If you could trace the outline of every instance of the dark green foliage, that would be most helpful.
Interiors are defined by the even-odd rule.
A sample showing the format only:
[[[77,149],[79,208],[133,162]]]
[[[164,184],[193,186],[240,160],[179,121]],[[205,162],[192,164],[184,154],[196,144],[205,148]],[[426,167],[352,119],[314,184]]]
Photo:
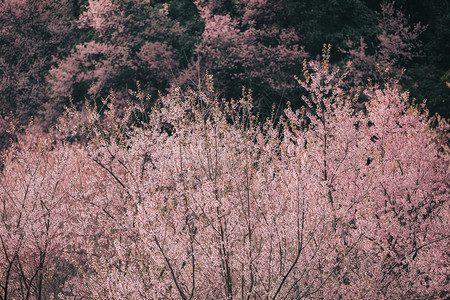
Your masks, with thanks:
[[[425,100],[432,114],[437,113],[446,118],[450,118],[450,3],[446,0],[432,0],[428,1],[412,0],[398,0],[398,7],[403,9],[414,20],[428,25],[427,31],[423,34],[424,52],[424,57],[416,61],[406,72],[407,77],[402,82],[405,88],[410,90],[412,96],[418,102]]]
[[[284,9],[280,15],[280,21],[284,23],[283,25],[289,27],[294,27],[300,36],[302,36],[305,48],[313,57],[320,54],[324,43],[333,45],[331,57],[333,61],[337,61],[343,58],[338,50],[345,47],[347,41],[352,40],[357,41],[362,35],[368,42],[373,41],[378,32],[376,15],[374,10],[365,3],[367,1],[355,0],[306,0],[304,1],[286,0]]]
[[[401,81],[403,86],[410,91],[411,97],[415,102],[419,103],[425,100],[432,115],[437,113],[446,118],[450,118],[450,72],[440,69],[432,64],[426,64],[426,62],[422,64],[418,63],[409,68],[406,74],[408,77]]]
[[[178,21],[181,27],[185,29],[184,34],[180,38],[178,42],[180,58],[180,65],[183,67],[187,66],[192,56],[196,44],[200,43],[200,36],[204,29],[204,24],[200,18],[198,10],[192,0],[172,0],[168,1],[160,0],[156,2],[167,3],[169,7],[169,17],[174,20]]]

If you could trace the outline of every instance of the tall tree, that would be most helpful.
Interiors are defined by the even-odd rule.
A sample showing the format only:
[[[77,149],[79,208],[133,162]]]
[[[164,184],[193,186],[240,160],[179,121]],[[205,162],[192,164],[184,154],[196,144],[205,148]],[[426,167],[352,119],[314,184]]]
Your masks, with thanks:
[[[187,84],[197,87],[199,82],[193,78],[200,79],[204,76],[197,76],[207,71],[218,79],[217,91],[229,97],[238,97],[243,87],[254,90],[257,108],[264,111],[270,110],[274,97],[281,97],[292,90],[295,85],[292,75],[300,68],[301,62],[307,55],[298,36],[292,28],[286,28],[277,24],[275,17],[283,7],[276,1],[247,1],[241,0],[233,3],[225,1],[197,1],[197,6],[200,11],[200,15],[205,24],[205,29],[195,51],[195,59],[179,78],[177,83],[180,85]]]
[[[168,17],[168,7],[165,5],[153,6],[149,0],[129,0],[125,1],[105,0],[90,0],[85,11],[80,15],[79,24],[80,28],[89,28],[94,31],[93,39],[77,45],[69,56],[59,61],[58,65],[50,71],[48,79],[50,85],[51,95],[57,105],[66,104],[71,96],[76,104],[83,103],[86,98],[94,102],[105,96],[112,90],[116,91],[124,102],[129,88],[136,89],[136,81],[140,82],[143,89],[152,93],[166,88],[169,82],[178,72],[178,63],[181,53],[176,52],[180,49],[179,42],[184,30],[177,23]]]

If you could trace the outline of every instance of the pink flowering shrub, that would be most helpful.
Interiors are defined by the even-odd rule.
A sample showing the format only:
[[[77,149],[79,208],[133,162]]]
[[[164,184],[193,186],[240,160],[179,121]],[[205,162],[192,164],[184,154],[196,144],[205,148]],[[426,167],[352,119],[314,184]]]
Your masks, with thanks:
[[[91,298],[278,298],[427,298],[448,296],[448,249],[449,244],[448,191],[448,125],[440,119],[434,128],[421,108],[407,105],[407,95],[391,87],[366,92],[369,98],[366,112],[356,112],[352,109],[358,95],[346,94],[342,88],[344,75],[337,69],[332,70],[326,60],[305,65],[305,79],[298,82],[308,93],[303,99],[310,109],[300,110],[286,109],[286,118],[275,125],[270,119],[262,125],[252,113],[252,98],[246,91],[240,100],[225,103],[215,98],[211,80],[205,93],[177,89],[159,101],[148,117],[148,123],[129,127],[137,110],[131,110],[119,121],[113,119],[114,109],[109,110],[103,122],[95,112],[75,131],[89,138],[84,150],[83,175],[73,181],[69,193],[80,208],[71,212],[74,240],[67,243],[74,250],[73,263],[78,275],[66,282],[66,295],[79,295]]]
[[[72,271],[64,256],[68,239],[73,243],[72,223],[71,215],[75,205],[68,192],[72,180],[81,174],[76,172],[82,165],[76,147],[58,145],[51,142],[49,138],[29,134],[23,137],[3,154],[0,180],[0,299],[57,299],[57,295],[61,292],[67,278],[71,276]]]
[[[449,202],[448,123],[437,118],[433,125],[424,108],[408,105],[408,95],[392,87],[364,91],[368,98],[365,110],[355,111],[354,107],[359,95],[343,88],[345,73],[330,66],[327,51],[322,62],[304,63],[304,78],[297,83],[305,90],[305,109],[286,109],[284,117],[276,122],[270,118],[261,124],[253,113],[253,99],[246,89],[239,100],[224,101],[216,97],[211,76],[207,78],[205,92],[175,88],[169,95],[161,97],[147,116],[143,107],[130,105],[119,118],[112,97],[104,99],[104,115],[89,107],[81,113],[69,108],[53,133],[53,142],[26,139],[3,158],[5,166],[1,177],[0,234],[2,245],[0,257],[2,297],[44,297],[49,290],[62,299],[175,299],[288,298],[339,299],[446,298],[448,294]],[[134,95],[146,103],[144,93]]]

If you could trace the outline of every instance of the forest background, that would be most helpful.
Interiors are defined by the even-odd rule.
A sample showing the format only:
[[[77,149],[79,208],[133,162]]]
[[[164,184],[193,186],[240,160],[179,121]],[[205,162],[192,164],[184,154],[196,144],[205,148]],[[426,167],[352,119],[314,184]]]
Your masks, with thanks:
[[[54,123],[69,102],[80,107],[87,100],[91,105],[113,92],[123,101],[122,105],[131,98],[127,91],[140,89],[151,95],[154,103],[159,91],[164,94],[173,86],[193,86],[198,87],[207,72],[216,78],[216,89],[220,96],[227,98],[239,97],[243,87],[252,89],[257,109],[267,116],[274,104],[282,111],[288,101],[298,108],[302,105],[302,90],[296,83],[294,76],[300,74],[304,59],[315,59],[320,55],[324,44],[331,44],[331,63],[341,67],[352,60],[352,85],[362,88],[388,81],[399,81],[402,87],[410,92],[412,101],[419,103],[426,100],[432,115],[437,112],[444,117],[449,117],[450,74],[450,10],[448,1],[441,0],[423,1],[398,1],[381,9],[382,2],[373,0],[309,1],[284,0],[280,1],[241,1],[221,0],[205,2],[184,0],[170,1],[89,1],[85,0],[41,1],[3,0],[0,7],[0,116],[1,145],[7,145],[11,137],[9,128],[11,118],[15,118],[20,125],[26,125],[32,117],[45,130]]]

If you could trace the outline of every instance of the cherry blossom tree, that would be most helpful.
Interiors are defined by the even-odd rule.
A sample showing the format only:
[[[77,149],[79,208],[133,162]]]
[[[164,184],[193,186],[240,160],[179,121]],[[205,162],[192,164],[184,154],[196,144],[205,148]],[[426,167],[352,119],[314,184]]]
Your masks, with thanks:
[[[378,22],[379,32],[376,45],[368,45],[362,36],[359,42],[351,41],[347,43],[348,49],[341,49],[342,52],[347,54],[349,59],[352,63],[352,84],[357,85],[366,84],[369,78],[377,83],[398,81],[403,74],[406,64],[414,58],[422,55],[420,47],[422,46],[419,37],[427,28],[419,23],[411,25],[407,17],[399,10],[394,7],[395,2],[391,1],[386,1],[381,4],[381,11],[378,15]]]
[[[170,79],[178,72],[178,63],[176,50],[183,30],[177,23],[169,18],[167,6],[156,7],[147,0],[130,0],[126,1],[106,0],[93,0],[88,3],[86,10],[80,15],[78,22],[80,29],[93,31],[94,38],[77,45],[69,56],[59,61],[58,65],[51,69],[48,77],[51,93],[55,104],[64,105],[71,96],[76,104],[83,103],[86,97],[90,100],[96,101],[105,96],[113,90],[117,92],[121,100],[127,97],[129,88],[136,89],[136,81],[140,82],[142,88],[149,92],[153,92],[166,88]]]
[[[333,229],[343,240],[340,246],[345,248],[354,245],[346,260],[339,266],[339,270],[331,279],[330,287],[340,294],[329,294],[351,298],[380,297],[413,298],[444,297],[448,294],[448,267],[445,262],[448,255],[445,250],[448,246],[448,155],[448,124],[439,119],[434,130],[424,107],[408,106],[408,94],[389,86],[382,90],[366,91],[370,100],[367,104],[367,113],[356,113],[352,108],[352,101],[347,101],[338,87],[342,78],[328,75],[328,64],[317,66],[312,65],[313,74],[306,72],[306,82],[301,82],[311,96],[304,101],[313,109],[306,112],[309,130],[300,130],[300,134],[305,136],[304,144],[315,159],[317,173],[316,178],[323,181],[322,187],[317,193],[330,200]],[[296,123],[299,128],[305,123]]]
[[[256,1],[237,1],[229,7],[224,1],[196,1],[201,17],[205,24],[205,28],[201,37],[201,41],[197,46],[195,52],[196,59],[190,65],[179,77],[176,84],[180,85],[187,84],[199,89],[198,81],[206,71],[214,75],[218,82],[217,91],[222,94],[227,91],[227,96],[239,97],[242,86],[259,91],[256,100],[261,102],[256,104],[266,109],[271,107],[270,99],[274,94],[281,95],[296,85],[291,75],[301,66],[301,62],[308,55],[299,44],[300,40],[294,29],[284,28],[275,23],[275,15],[283,7],[276,1]]]
[[[304,64],[304,80],[298,81],[307,93],[304,98],[307,108],[299,110],[287,109],[285,118],[275,125],[270,119],[262,125],[252,113],[252,99],[247,91],[239,101],[224,102],[215,97],[210,78],[206,92],[176,90],[159,100],[145,124],[129,128],[134,119],[132,109],[120,121],[114,120],[112,105],[103,122],[95,110],[77,132],[87,137],[84,167],[86,176],[72,185],[71,196],[83,204],[74,214],[77,239],[73,246],[80,258],[74,264],[79,275],[67,282],[67,294],[96,298],[335,298],[409,298],[446,297],[448,281],[448,170],[448,124],[440,119],[434,127],[421,107],[409,106],[406,94],[393,87],[365,91],[369,99],[366,111],[355,112],[354,104],[358,97],[342,88],[345,74],[330,65],[326,50],[323,61]]]
[[[27,124],[31,117],[36,117],[44,113],[43,105],[48,101],[45,77],[53,62],[53,57],[59,54],[70,42],[74,33],[72,6],[68,0],[59,1],[45,0],[41,1],[29,0],[5,0],[0,2],[0,137],[0,150],[8,143],[7,130],[12,117],[18,118],[20,125]]]
[[[2,158],[4,164],[0,178],[0,299],[57,299],[57,295],[61,292],[66,280],[71,274],[70,267],[63,255],[66,249],[67,237],[73,238],[70,228],[70,215],[74,206],[66,192],[70,186],[71,176],[76,176],[76,170],[80,165],[75,148],[52,145],[51,140],[42,136],[31,134],[19,137],[19,141],[8,149]]]
[[[377,180],[368,202],[368,207],[372,214],[364,222],[369,225],[367,237],[372,242],[373,257],[366,262],[375,259],[378,263],[377,267],[367,266],[367,276],[377,279],[366,289],[366,293],[375,295],[374,290],[385,297],[394,297],[445,298],[448,293],[448,266],[445,262],[448,255],[445,249],[449,247],[448,196],[449,165],[448,156],[448,123],[438,120],[436,131],[431,129],[432,125],[426,113],[420,113],[421,108],[408,107],[408,93],[400,93],[394,88],[389,88],[382,91],[376,91],[368,107],[368,124],[366,130],[367,148],[370,152],[367,162],[368,166],[367,174],[374,174]]]

